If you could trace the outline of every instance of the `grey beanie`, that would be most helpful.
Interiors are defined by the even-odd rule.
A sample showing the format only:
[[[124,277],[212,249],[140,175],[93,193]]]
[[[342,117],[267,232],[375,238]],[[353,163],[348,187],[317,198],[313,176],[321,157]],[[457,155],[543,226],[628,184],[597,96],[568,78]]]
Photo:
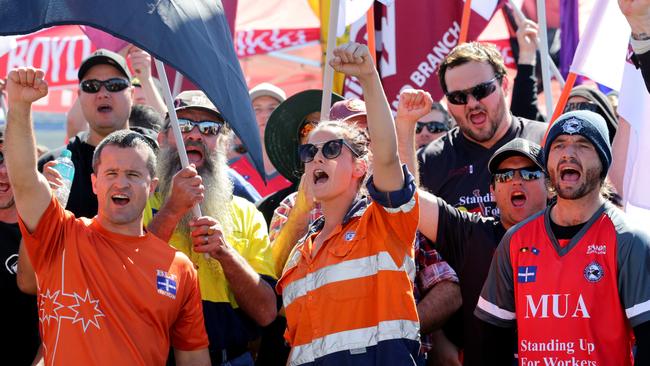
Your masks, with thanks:
[[[603,167],[600,177],[605,177],[612,161],[612,153],[611,145],[609,141],[609,134],[607,125],[603,117],[596,113],[584,110],[563,113],[550,129],[544,147],[544,163],[548,170],[548,161],[550,148],[554,140],[560,135],[580,135],[585,137],[592,143],[598,154]]]

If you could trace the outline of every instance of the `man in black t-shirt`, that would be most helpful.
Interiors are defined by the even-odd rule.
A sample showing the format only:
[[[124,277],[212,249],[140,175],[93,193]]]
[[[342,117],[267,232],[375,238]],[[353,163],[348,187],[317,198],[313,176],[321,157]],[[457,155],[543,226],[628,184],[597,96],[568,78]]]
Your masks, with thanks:
[[[420,189],[420,219],[418,230],[435,243],[435,248],[458,274],[463,305],[460,310],[445,327],[445,335],[464,350],[463,365],[484,365],[479,355],[483,328],[481,323],[473,314],[479,295],[488,272],[494,251],[508,228],[546,207],[547,194],[539,145],[521,138],[515,138],[497,150],[487,162],[489,192],[495,199],[497,207],[501,210],[501,220],[457,209],[447,203],[442,199]],[[411,90],[400,93],[400,104],[405,107],[397,112],[396,125],[400,158],[411,170],[416,168],[414,141],[415,126],[419,116],[419,110],[428,110],[423,106],[432,101],[424,91]],[[433,361],[443,364],[458,364],[458,350],[439,332],[434,333]]]
[[[453,49],[443,61],[438,72],[442,86],[447,98],[449,112],[459,125],[442,137],[420,150],[418,154],[420,177],[422,187],[459,209],[471,212],[477,212],[484,216],[498,217],[498,209],[489,188],[490,176],[487,170],[488,160],[497,149],[516,137],[522,137],[540,143],[546,128],[546,124],[515,117],[510,114],[506,106],[506,91],[508,84],[503,58],[497,49],[492,45],[472,42],[461,45]]]
[[[4,317],[2,330],[5,336],[0,344],[0,363],[10,365],[30,365],[35,357],[40,343],[38,325],[37,301],[35,296],[25,294],[18,288],[16,275],[18,271],[19,245],[21,236],[17,221],[17,212],[11,187],[8,177],[3,152],[4,132],[0,126],[0,259],[4,265],[0,269],[0,291],[2,295],[2,301],[0,301],[0,312]]]

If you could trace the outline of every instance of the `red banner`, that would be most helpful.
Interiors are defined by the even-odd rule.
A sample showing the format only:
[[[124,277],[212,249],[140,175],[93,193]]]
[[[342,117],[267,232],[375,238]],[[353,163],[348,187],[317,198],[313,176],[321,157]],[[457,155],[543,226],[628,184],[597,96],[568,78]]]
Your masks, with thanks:
[[[436,73],[442,60],[458,43],[460,32],[460,22],[464,2],[460,0],[433,1],[427,0],[413,0],[411,1],[395,1],[390,7],[385,7],[380,21],[381,29],[381,40],[377,36],[377,42],[381,42],[379,66],[385,92],[393,110],[397,109],[399,92],[408,88],[428,90],[437,101],[444,97]],[[476,39],[489,22],[489,18],[494,9],[485,10],[485,4],[491,1],[477,2],[475,1],[481,9],[481,14],[475,11],[474,5],[471,17],[468,38],[470,40]],[[346,97],[360,97],[360,89],[353,80],[346,80]],[[364,33],[351,35],[358,40],[366,35]],[[497,4],[496,0],[491,2]]]
[[[238,57],[244,57],[268,53],[291,47],[300,46],[312,41],[318,41],[320,38],[320,30],[316,28],[308,29],[286,29],[260,30],[240,31],[236,32],[234,43]]]

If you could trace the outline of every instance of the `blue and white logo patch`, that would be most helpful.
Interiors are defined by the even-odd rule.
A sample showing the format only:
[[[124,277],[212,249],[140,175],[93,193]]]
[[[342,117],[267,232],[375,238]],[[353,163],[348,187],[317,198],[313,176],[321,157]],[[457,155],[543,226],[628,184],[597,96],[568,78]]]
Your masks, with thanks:
[[[519,283],[526,283],[535,282],[536,280],[536,274],[537,266],[519,266],[518,268],[517,281]]]
[[[583,127],[582,120],[574,117],[564,121],[562,128],[564,133],[571,135],[575,134],[579,132],[580,132]]]
[[[176,275],[160,270],[157,270],[156,280],[157,292],[162,295],[166,296],[172,299],[175,299],[177,290],[177,280]]]
[[[600,281],[604,275],[604,272],[602,267],[598,262],[594,261],[587,265],[583,272],[586,279],[590,282],[594,283]]]
[[[350,232],[346,232],[344,236],[345,241],[349,241],[353,240],[356,234],[356,232],[352,231],[348,231]]]

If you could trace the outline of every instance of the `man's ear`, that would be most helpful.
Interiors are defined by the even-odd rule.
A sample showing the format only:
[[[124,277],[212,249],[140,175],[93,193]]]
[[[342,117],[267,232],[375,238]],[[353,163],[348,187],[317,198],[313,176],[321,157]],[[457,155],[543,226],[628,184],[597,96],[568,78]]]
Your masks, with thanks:
[[[95,173],[92,173],[91,175],[91,179],[92,189],[94,194],[97,195],[96,184],[97,178]]]
[[[149,186],[150,190],[149,194],[150,198],[156,191],[157,185],[158,187],[159,179],[157,178],[153,178]]]
[[[508,91],[509,83],[510,83],[507,75],[504,75],[502,78],[501,82],[501,86],[503,90],[504,95],[507,96],[508,96]]]

